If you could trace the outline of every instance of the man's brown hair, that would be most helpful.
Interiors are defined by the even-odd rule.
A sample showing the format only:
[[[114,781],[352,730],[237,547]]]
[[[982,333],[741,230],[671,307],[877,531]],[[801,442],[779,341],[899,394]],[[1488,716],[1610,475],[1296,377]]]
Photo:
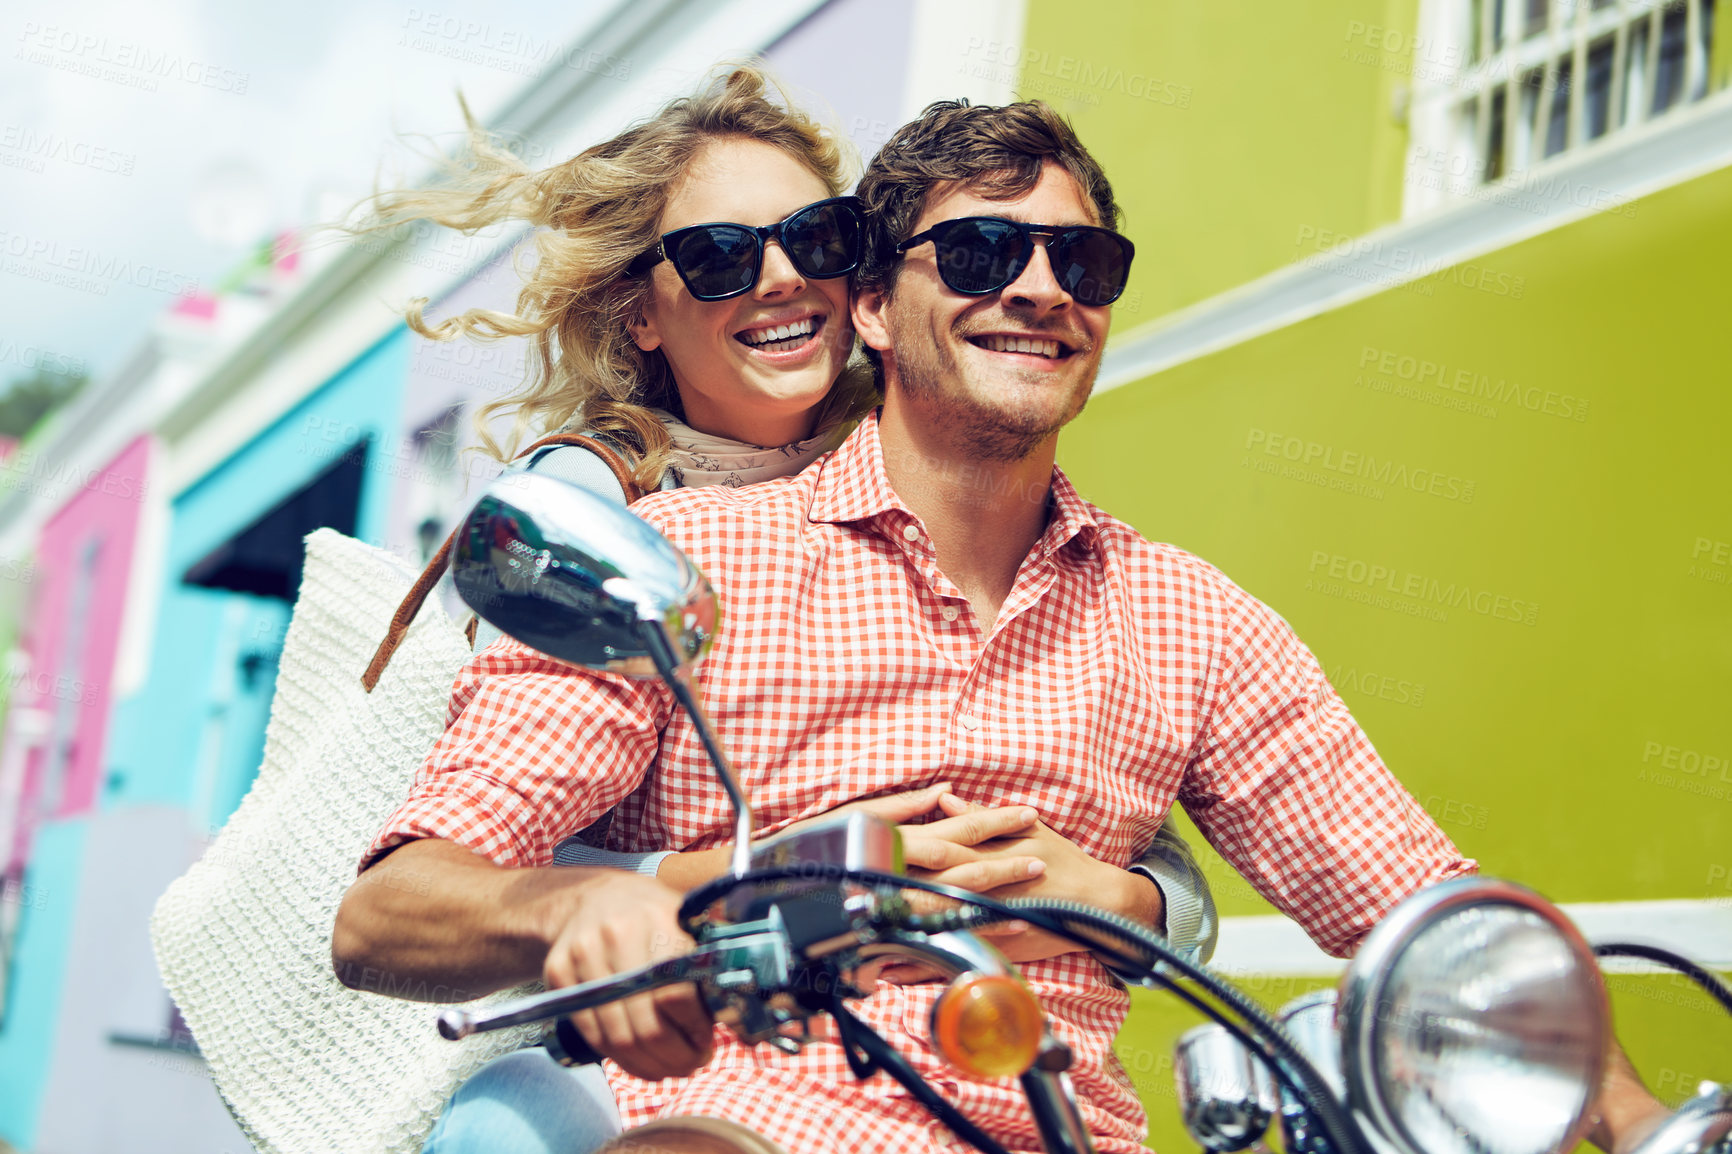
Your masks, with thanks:
[[[910,234],[934,185],[957,181],[990,199],[1013,199],[1030,191],[1039,181],[1044,163],[1050,159],[1069,172],[1093,206],[1102,227],[1116,229],[1119,211],[1105,173],[1080,142],[1069,123],[1041,100],[998,106],[972,106],[966,100],[934,103],[890,138],[869,165],[857,190],[874,225],[854,282],[858,289],[890,291],[899,265],[894,246]]]

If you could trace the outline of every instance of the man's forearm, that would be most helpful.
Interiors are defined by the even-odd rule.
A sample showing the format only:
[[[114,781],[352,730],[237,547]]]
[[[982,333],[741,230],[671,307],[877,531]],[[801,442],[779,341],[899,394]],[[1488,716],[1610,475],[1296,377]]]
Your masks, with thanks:
[[[337,975],[347,986],[427,1000],[460,1001],[540,978],[559,912],[568,908],[597,876],[613,872],[582,868],[504,869],[452,842],[429,839],[405,844],[362,874],[344,897],[333,928],[332,956]]]

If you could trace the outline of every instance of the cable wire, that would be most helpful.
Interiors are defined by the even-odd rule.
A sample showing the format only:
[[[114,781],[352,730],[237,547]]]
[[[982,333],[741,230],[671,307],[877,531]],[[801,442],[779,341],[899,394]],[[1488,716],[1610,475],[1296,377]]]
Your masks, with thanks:
[[[1635,943],[1612,942],[1593,945],[1593,952],[1600,957],[1633,957],[1655,962],[1677,971],[1690,978],[1720,1004],[1728,1013],[1732,1015],[1732,988],[1711,972],[1686,958],[1664,948]]]

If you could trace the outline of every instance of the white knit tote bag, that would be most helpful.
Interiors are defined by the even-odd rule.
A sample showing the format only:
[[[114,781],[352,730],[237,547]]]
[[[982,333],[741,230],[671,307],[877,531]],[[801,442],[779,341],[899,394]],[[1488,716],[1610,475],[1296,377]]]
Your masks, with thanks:
[[[457,1044],[439,1038],[433,1024],[438,1007],[342,986],[333,973],[329,946],[335,913],[365,849],[409,789],[416,772],[444,727],[449,690],[470,648],[434,598],[424,606],[372,694],[359,679],[416,573],[395,556],[329,529],[309,534],[302,586],[285,639],[260,772],[249,793],[203,857],[167,889],[153,913],[152,934],[158,965],[231,1112],[258,1150],[270,1154],[363,1154],[418,1151],[454,1087],[489,1060],[530,1040],[534,1027],[479,1035]],[[392,982],[381,976],[365,983],[389,991]]]

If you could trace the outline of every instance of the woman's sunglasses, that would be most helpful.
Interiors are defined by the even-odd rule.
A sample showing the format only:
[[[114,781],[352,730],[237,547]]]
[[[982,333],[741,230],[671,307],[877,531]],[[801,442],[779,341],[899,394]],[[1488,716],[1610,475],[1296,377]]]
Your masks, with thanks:
[[[1059,285],[1080,304],[1091,306],[1109,305],[1123,293],[1135,250],[1131,241],[1115,232],[1095,227],[1030,224],[997,217],[965,217],[944,221],[900,243],[894,251],[900,256],[928,239],[934,243],[939,275],[949,289],[969,296],[993,293],[1016,281],[1032,257],[1036,237],[1045,238],[1047,256]]]
[[[671,231],[633,261],[626,270],[629,276],[641,276],[665,259],[671,262],[695,300],[719,302],[745,293],[755,286],[761,273],[764,247],[771,239],[778,241],[799,274],[812,279],[829,279],[847,275],[859,265],[864,222],[859,200],[849,196],[818,201],[799,210],[774,225],[759,227],[730,223],[700,224]]]

